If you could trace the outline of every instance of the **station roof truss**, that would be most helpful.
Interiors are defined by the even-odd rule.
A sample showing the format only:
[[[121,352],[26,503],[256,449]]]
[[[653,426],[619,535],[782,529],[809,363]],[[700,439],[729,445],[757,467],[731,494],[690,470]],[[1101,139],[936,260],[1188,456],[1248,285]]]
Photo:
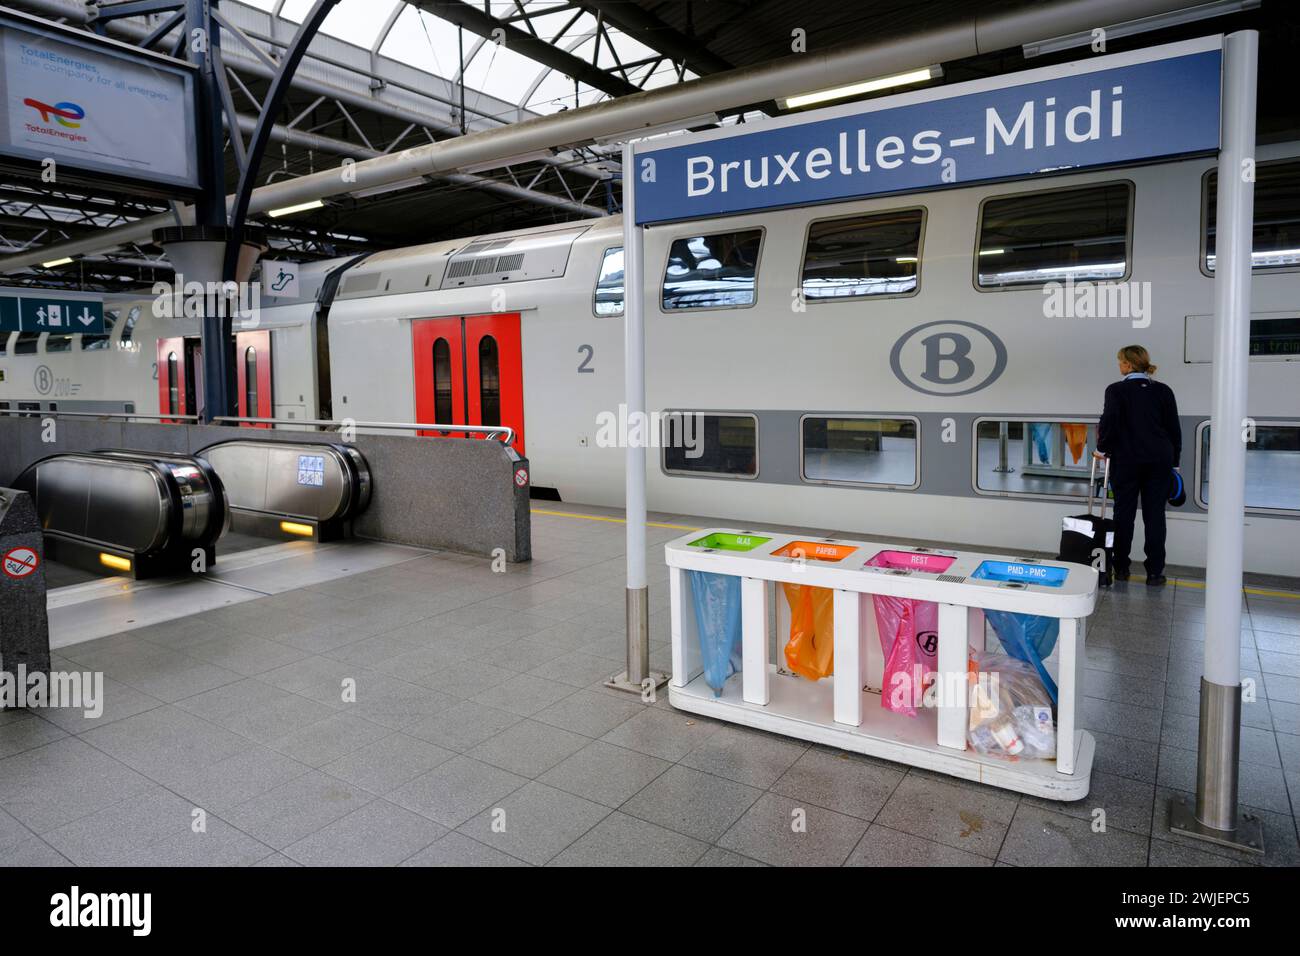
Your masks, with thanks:
[[[337,167],[343,158],[366,159],[789,56],[799,42],[810,52],[876,38],[887,23],[890,34],[937,24],[988,6],[986,0],[860,0],[578,0],[342,0],[327,18],[295,75],[256,178],[258,186]],[[525,157],[488,168],[412,180],[326,199],[321,207],[278,218],[258,217],[271,242],[267,255],[304,261],[548,223],[604,216],[619,209],[619,147],[591,144]],[[226,191],[233,192],[242,170],[245,148],[281,58],[313,0],[220,0],[216,7],[226,120]],[[0,255],[27,253],[101,229],[168,212],[168,203],[102,188],[52,188],[38,178],[7,173],[0,181]],[[128,4],[77,0],[6,0],[19,11],[175,56],[184,56],[183,18],[174,11],[127,17]],[[159,248],[145,242],[5,276],[4,283],[118,291],[146,285],[171,271]],[[1018,51],[945,66],[944,83],[1025,68]],[[776,103],[758,103],[706,121],[731,124],[778,111]]]

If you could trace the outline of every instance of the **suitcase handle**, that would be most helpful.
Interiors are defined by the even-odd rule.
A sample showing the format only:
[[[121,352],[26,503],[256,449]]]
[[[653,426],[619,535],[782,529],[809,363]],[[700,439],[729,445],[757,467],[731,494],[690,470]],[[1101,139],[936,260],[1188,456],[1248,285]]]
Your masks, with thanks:
[[[1098,460],[1094,455],[1091,459],[1088,499],[1088,514],[1091,518],[1093,512],[1095,491],[1097,486],[1096,481],[1096,466]],[[1107,500],[1106,489],[1109,483],[1110,458],[1106,456],[1103,472],[1100,514],[1100,518],[1104,522],[1106,516]]]

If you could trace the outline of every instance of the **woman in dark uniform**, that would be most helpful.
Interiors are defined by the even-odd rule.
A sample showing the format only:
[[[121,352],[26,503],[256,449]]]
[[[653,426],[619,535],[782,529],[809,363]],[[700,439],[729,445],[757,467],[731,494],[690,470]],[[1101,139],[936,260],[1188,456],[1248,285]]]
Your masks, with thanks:
[[[1103,412],[1097,430],[1096,457],[1111,459],[1110,476],[1115,501],[1114,574],[1116,580],[1127,580],[1130,573],[1130,557],[1137,506],[1141,500],[1145,537],[1145,564],[1147,586],[1164,586],[1166,525],[1165,510],[1171,488],[1173,470],[1179,466],[1181,451],[1181,429],[1173,390],[1153,378],[1156,371],[1145,348],[1134,344],[1118,350],[1118,365],[1123,379],[1106,387]]]

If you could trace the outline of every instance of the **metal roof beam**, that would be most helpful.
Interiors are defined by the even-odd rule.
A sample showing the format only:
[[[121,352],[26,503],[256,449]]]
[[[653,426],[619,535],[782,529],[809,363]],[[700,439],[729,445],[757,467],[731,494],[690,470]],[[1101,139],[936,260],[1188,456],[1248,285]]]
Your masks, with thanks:
[[[638,92],[637,87],[582,59],[545,41],[505,20],[499,19],[461,0],[408,0],[410,4],[426,11],[491,41],[504,36],[504,44],[510,49],[614,97],[626,96]]]
[[[733,64],[711,52],[702,44],[680,33],[643,7],[625,0],[582,0],[581,6],[601,15],[604,21],[649,47],[681,63],[697,74],[705,75],[733,69]]]

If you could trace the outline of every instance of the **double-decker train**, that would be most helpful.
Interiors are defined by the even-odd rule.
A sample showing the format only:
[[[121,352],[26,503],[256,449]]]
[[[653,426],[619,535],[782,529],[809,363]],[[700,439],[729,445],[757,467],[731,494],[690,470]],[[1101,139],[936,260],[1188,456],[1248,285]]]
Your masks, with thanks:
[[[1063,513],[1079,509],[1105,385],[1116,378],[1116,349],[1135,342],[1146,346],[1178,398],[1184,436],[1181,466],[1192,494],[1170,520],[1170,561],[1204,566],[1213,332],[1214,160],[1206,157],[655,226],[644,243],[648,409],[696,413],[694,441],[660,441],[649,457],[648,502],[656,510],[1016,549],[1054,549]],[[236,328],[239,414],[267,418],[510,425],[530,463],[535,497],[594,504],[622,504],[624,456],[615,438],[624,392],[622,222],[614,217],[429,244],[303,267],[297,299],[276,298],[264,283],[259,314]],[[1249,409],[1246,566],[1249,571],[1300,575],[1291,538],[1300,520],[1300,143],[1260,146],[1257,167]],[[0,343],[0,414],[50,409],[128,411],[165,416],[193,413],[202,394],[198,320],[159,317],[147,293],[108,304],[112,328],[103,335],[14,333]]]

